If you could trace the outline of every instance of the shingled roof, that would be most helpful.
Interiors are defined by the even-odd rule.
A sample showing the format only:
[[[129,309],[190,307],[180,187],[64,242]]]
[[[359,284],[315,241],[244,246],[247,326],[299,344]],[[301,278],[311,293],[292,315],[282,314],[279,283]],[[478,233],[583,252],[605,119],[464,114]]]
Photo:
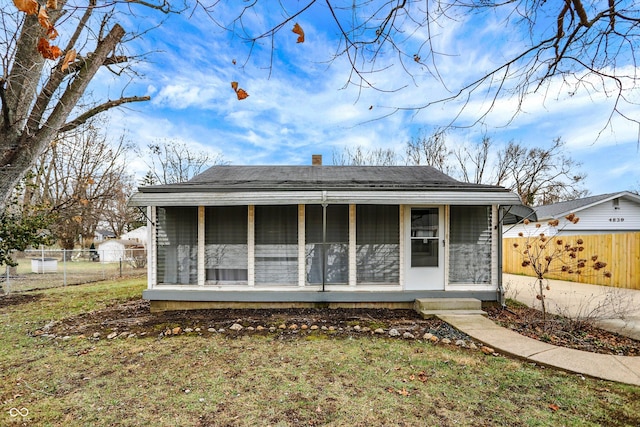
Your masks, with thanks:
[[[536,213],[538,220],[543,220],[562,217],[571,213],[575,213],[589,207],[600,203],[604,201],[610,200],[621,197],[629,197],[635,200],[639,200],[637,195],[629,192],[620,192],[616,193],[609,193],[591,196],[583,198],[546,205],[533,208]]]
[[[238,191],[283,190],[423,190],[435,189],[439,190],[506,191],[503,187],[465,183],[458,181],[430,166],[214,166],[185,183],[142,187],[138,190],[144,193],[151,192]]]

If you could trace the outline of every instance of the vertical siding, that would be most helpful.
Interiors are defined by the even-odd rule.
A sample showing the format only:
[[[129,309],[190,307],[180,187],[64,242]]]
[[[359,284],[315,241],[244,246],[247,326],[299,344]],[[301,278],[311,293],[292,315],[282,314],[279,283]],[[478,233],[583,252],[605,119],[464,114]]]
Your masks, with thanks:
[[[562,236],[556,237],[564,240],[568,243],[573,242],[580,238],[584,241],[583,245],[585,249],[583,258],[589,258],[593,255],[597,255],[599,260],[608,264],[601,272],[587,271],[585,275],[578,275],[559,272],[550,273],[547,277],[551,279],[567,280],[593,284],[640,290],[640,231],[630,233],[624,233]],[[520,238],[507,238],[503,240],[503,271],[507,273],[529,275],[534,275],[530,267],[522,267],[522,256],[519,251],[526,243],[526,237]],[[612,275],[611,279],[604,277],[602,271],[609,271]],[[514,242],[519,245],[518,251],[514,247]]]

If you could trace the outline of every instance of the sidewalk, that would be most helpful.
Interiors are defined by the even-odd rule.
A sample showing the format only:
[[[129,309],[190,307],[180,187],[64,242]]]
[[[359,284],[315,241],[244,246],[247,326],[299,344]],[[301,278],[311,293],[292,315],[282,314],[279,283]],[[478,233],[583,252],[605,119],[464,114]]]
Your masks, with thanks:
[[[550,366],[596,378],[640,386],[640,357],[617,356],[593,353],[556,346],[532,339],[500,326],[482,315],[466,315],[446,314],[437,317],[499,352],[535,362],[543,365]],[[574,317],[580,316],[595,319],[598,326],[640,341],[640,291],[553,280],[549,282],[550,288],[546,293],[549,312]],[[515,299],[529,306],[539,307],[534,288],[535,278],[522,276],[503,274],[503,282],[507,298]]]
[[[596,325],[603,329],[623,335],[640,341],[640,291],[556,280],[549,280],[550,291],[545,290],[548,312],[569,317],[583,317],[594,320]],[[531,307],[540,307],[534,288],[536,278],[509,274],[503,274],[503,283],[506,293],[506,297],[519,301]]]
[[[640,357],[619,356],[600,354],[559,347],[526,337],[508,329],[501,327],[482,315],[452,315],[438,315],[440,319],[499,352],[538,363],[546,366],[550,366],[596,378],[628,384],[640,386]]]

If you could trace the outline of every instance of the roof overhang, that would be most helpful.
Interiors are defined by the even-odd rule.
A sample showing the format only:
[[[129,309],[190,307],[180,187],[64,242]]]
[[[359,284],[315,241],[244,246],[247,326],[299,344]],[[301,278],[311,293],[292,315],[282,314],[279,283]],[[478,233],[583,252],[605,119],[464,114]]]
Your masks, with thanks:
[[[535,210],[531,207],[520,204],[515,204],[513,205],[507,205],[503,206],[504,210],[503,224],[508,225],[516,224],[522,222],[525,218],[533,222],[537,221],[537,216]]]
[[[521,204],[519,197],[514,193],[502,190],[466,191],[337,191],[333,190],[301,191],[275,191],[219,192],[140,192],[133,195],[129,202],[129,206],[221,206],[244,205],[326,204],[402,204],[445,205],[508,205],[514,207]]]

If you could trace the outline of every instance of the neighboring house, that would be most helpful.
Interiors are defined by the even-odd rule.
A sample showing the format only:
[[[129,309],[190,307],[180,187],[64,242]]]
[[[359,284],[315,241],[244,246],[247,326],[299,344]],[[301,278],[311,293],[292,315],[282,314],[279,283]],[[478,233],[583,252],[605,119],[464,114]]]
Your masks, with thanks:
[[[116,236],[114,233],[108,230],[102,229],[97,229],[94,233],[94,241],[96,242],[100,242],[105,241],[109,239],[115,238]]]
[[[140,243],[145,247],[147,246],[148,236],[148,231],[147,226],[142,226],[121,235],[119,239],[126,240],[132,240],[136,241]]]
[[[127,261],[135,259],[137,257],[144,256],[145,251],[144,247],[140,242],[133,240],[111,239],[98,245],[97,252],[100,261],[106,263],[112,262]]]
[[[377,167],[315,165],[311,166],[214,166],[186,183],[141,187],[129,203],[135,206],[146,206],[151,238],[148,262],[148,287],[143,296],[159,306],[169,302],[180,308],[202,307],[222,302],[343,302],[350,303],[369,302],[404,303],[426,297],[473,297],[483,300],[498,300],[501,296],[500,271],[502,220],[507,209],[513,214],[512,205],[520,205],[519,196],[501,187],[459,182],[429,166]],[[531,211],[519,206],[528,216]]]
[[[525,236],[531,236],[543,233],[549,237],[560,233],[564,235],[578,235],[623,233],[640,231],[640,196],[626,191],[625,192],[611,193],[599,195],[537,207],[533,208],[537,221],[532,221],[528,224],[518,224],[504,228],[504,238],[517,237],[521,232]],[[580,219],[575,224],[564,218],[570,214],[574,214]],[[558,219],[560,223],[555,227],[549,226],[548,221]]]

